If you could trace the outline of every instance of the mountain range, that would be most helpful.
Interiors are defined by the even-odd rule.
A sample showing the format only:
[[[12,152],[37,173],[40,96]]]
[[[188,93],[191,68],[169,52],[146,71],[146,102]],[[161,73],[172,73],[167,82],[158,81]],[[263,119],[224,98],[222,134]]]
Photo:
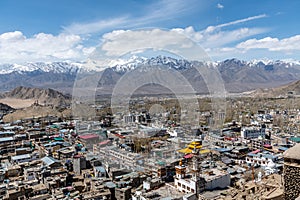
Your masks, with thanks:
[[[175,70],[183,75],[198,93],[207,93],[207,88],[201,76],[193,66],[201,64],[204,67],[213,67],[218,69],[224,82],[226,90],[229,92],[237,93],[262,88],[266,88],[277,87],[295,81],[300,80],[300,61],[282,61],[262,60],[244,61],[236,59],[232,59],[216,62],[210,62],[190,61],[182,59],[177,59],[163,56],[159,56],[152,58],[134,57],[127,59],[120,59],[111,61],[105,69],[101,68],[85,68],[85,63],[58,62],[48,63],[44,63],[40,62],[36,63],[14,64],[4,64],[0,65],[0,91],[8,91],[16,87],[20,86],[44,88],[52,88],[61,91],[71,93],[73,87],[74,81],[80,79],[80,83],[82,87],[87,86],[89,82],[94,81],[98,82],[99,93],[110,93],[116,84],[125,73],[133,70],[141,66],[151,66],[158,65],[170,69]],[[159,92],[163,90],[167,92],[167,90],[156,86],[146,86],[142,92]],[[80,76],[77,75],[80,70]]]

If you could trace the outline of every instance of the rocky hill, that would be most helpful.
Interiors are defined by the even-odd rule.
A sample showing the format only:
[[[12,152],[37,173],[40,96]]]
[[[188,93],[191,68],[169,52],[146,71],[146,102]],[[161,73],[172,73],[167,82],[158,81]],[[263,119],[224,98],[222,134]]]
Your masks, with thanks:
[[[69,105],[71,101],[71,97],[68,95],[62,94],[61,92],[51,89],[30,88],[28,87],[20,86],[16,88],[9,92],[4,93],[1,95],[1,99],[8,100],[14,100],[14,101],[18,100],[22,101],[23,100],[32,100],[33,103],[44,105],[51,105],[60,107],[64,107]]]
[[[271,88],[265,89],[257,89],[250,93],[251,96],[271,97],[299,97],[300,95],[300,80],[278,87]]]
[[[15,110],[11,107],[5,104],[1,103],[0,104],[0,118],[1,118],[5,115],[9,113],[14,111]]]

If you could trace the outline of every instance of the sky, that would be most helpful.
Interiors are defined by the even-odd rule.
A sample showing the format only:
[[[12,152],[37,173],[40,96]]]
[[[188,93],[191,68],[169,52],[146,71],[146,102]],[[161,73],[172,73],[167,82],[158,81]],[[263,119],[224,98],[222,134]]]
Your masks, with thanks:
[[[299,0],[211,0],[164,0],[160,1],[146,0],[100,0],[43,0],[0,0],[0,63],[44,62],[53,61],[85,61],[98,48],[105,46],[107,51],[115,51],[120,49],[133,49],[136,41],[140,41],[140,47],[149,45],[149,36],[160,41],[159,47],[163,49],[170,41],[174,42],[174,38],[170,40],[171,34],[165,34],[162,41],[159,34],[144,34],[140,30],[162,29],[164,32],[182,34],[197,44],[215,61],[236,58],[244,60],[263,59],[281,60],[285,59],[300,60],[300,28],[299,24],[300,14],[299,10],[300,4]],[[131,48],[125,48],[124,44],[134,46]],[[117,43],[123,45],[113,45]]]

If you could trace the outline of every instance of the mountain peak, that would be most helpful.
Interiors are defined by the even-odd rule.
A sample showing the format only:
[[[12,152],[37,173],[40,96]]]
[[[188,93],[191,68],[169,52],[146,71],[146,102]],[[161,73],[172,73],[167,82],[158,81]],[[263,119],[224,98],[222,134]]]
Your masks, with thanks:
[[[45,72],[60,73],[77,73],[78,70],[81,65],[79,64],[81,63],[60,62],[38,62],[32,63],[34,62],[27,62],[29,63],[17,64],[4,64],[0,65],[0,74],[7,74],[15,72],[22,73],[32,72],[37,71]]]
[[[183,69],[191,67],[192,63],[189,61],[182,59],[176,59],[171,57],[159,55],[160,56],[148,58],[142,57],[133,56],[126,60],[127,59],[119,59],[115,61],[112,61],[109,67],[118,72],[124,72],[132,70],[138,67],[139,66],[160,66],[162,65],[167,66],[171,68],[178,69]]]

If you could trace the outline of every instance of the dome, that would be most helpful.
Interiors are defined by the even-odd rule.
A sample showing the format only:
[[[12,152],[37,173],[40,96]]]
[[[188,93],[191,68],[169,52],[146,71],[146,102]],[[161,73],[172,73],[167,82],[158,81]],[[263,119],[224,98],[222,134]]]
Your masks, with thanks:
[[[299,160],[300,160],[300,143],[298,144],[297,144],[293,147],[285,151],[283,155],[284,158]]]

